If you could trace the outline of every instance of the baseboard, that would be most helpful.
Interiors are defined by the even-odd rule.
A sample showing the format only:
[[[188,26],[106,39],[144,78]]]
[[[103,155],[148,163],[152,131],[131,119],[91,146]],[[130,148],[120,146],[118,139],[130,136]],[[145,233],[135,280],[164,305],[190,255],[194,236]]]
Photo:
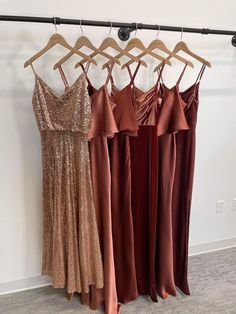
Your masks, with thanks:
[[[6,294],[33,289],[37,288],[51,285],[51,281],[49,277],[45,276],[37,276],[33,277],[24,279],[1,283],[0,284],[0,295]],[[224,249],[236,246],[236,238],[232,238],[230,239],[226,239],[218,241],[196,245],[193,245],[189,247],[189,255],[191,256],[210,252]]]
[[[49,277],[45,276],[39,276],[32,277],[18,280],[0,283],[0,295],[11,293],[33,289],[46,286],[51,285],[51,281]]]
[[[197,255],[206,253],[219,250],[230,248],[236,246],[236,238],[231,238],[229,239],[225,239],[217,241],[206,243],[201,244],[197,245],[190,245],[189,250],[189,256]]]

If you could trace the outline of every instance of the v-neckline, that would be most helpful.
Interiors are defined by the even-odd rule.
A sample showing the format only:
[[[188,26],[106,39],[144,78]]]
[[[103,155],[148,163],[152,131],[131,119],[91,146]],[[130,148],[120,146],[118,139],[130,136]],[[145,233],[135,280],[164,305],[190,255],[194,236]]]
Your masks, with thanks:
[[[69,86],[67,88],[62,94],[60,94],[52,88],[36,73],[35,74],[35,78],[36,82],[37,80],[41,82],[57,99],[60,100],[66,96],[75,86],[84,74],[85,73],[81,73],[75,81]]]

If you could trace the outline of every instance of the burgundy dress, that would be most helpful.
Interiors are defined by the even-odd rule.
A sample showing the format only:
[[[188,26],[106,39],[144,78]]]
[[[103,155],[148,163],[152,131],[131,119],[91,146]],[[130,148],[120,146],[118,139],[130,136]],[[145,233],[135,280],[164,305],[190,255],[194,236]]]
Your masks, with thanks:
[[[84,68],[82,67],[86,75],[88,83],[89,93],[91,97],[92,115],[92,120],[88,136],[89,142],[90,157],[93,189],[95,206],[97,217],[97,221],[104,267],[104,290],[95,289],[91,290],[91,294],[82,294],[82,303],[89,304],[92,309],[97,309],[101,304],[105,304],[105,313],[110,314],[115,314],[119,312],[119,308],[116,289],[112,234],[111,199],[111,174],[108,147],[108,138],[113,137],[118,130],[113,114],[114,104],[109,96],[107,86],[109,81],[110,73],[109,73],[105,84],[97,90],[92,86],[90,81]]]
[[[137,136],[138,125],[137,125],[133,101],[133,80],[127,86],[120,90],[115,86],[111,75],[112,87],[111,97],[115,104],[115,107],[113,111],[115,119],[119,132],[114,137],[109,140],[109,147],[111,171],[111,202],[112,224],[113,243],[117,293],[119,303],[125,303],[138,297],[135,262],[134,247],[133,222],[131,203],[131,176],[130,153],[130,137]]]
[[[169,294],[175,296],[176,292],[174,276],[173,249],[172,213],[172,201],[174,178],[176,163],[176,141],[175,134],[181,130],[185,130],[189,129],[185,116],[184,111],[185,104],[180,95],[179,88],[179,84],[187,65],[186,64],[176,84],[176,85],[169,89],[165,87],[161,86],[162,94],[162,102],[159,116],[157,129],[158,137],[158,195],[157,218],[157,241],[156,262],[157,268],[156,279],[157,293],[163,298],[167,298]]]
[[[140,90],[134,86],[135,94],[135,100],[136,118],[139,126],[138,137],[130,138],[131,156],[132,207],[134,226],[135,257],[138,291],[142,295],[149,295],[154,302],[157,302],[157,298],[155,276],[156,229],[157,205],[157,176],[158,138],[156,128],[159,112],[160,103],[159,90],[159,84],[160,74],[157,82],[151,89],[146,92]]]
[[[199,86],[200,80],[205,69],[205,65],[203,65],[199,73],[199,75],[195,83],[185,91],[180,93],[183,100],[187,104],[184,109],[186,118],[189,126],[189,130],[179,132],[176,136],[176,168],[174,182],[172,206],[173,224],[173,235],[174,257],[174,273],[176,286],[182,290],[186,294],[190,294],[187,277],[188,271],[188,249],[189,229],[189,225],[191,202],[193,181],[195,154],[195,146],[196,140],[195,131],[196,127],[199,98]]]

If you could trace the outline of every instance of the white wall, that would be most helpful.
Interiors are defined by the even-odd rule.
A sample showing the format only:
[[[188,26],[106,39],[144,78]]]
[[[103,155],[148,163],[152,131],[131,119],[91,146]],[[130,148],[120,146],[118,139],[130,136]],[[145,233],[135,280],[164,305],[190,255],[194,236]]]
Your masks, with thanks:
[[[40,140],[31,105],[34,78],[30,68],[23,69],[24,61],[44,46],[48,38],[54,31],[54,27],[50,25],[0,22],[0,282],[5,282],[40,275],[41,255],[41,165]],[[231,46],[231,37],[214,35],[210,36],[185,34],[183,38],[193,50],[212,62],[213,69],[207,69],[201,84],[201,98],[198,123],[196,164],[191,223],[190,245],[195,245],[232,238],[236,238],[236,212],[231,210],[231,202],[236,196],[236,49]],[[232,0],[214,1],[206,0],[193,1],[181,0],[177,2],[149,1],[143,2],[133,1],[110,1],[106,0],[94,1],[32,1],[28,0],[14,1],[0,0],[1,14],[48,16],[56,16],[74,18],[151,23],[168,25],[236,29],[235,18],[236,3]],[[35,67],[42,77],[54,88],[62,91],[63,85],[57,72],[53,72],[52,67],[56,59],[66,52],[58,47],[35,63]],[[84,27],[84,32],[95,44],[99,44],[108,33],[109,29]],[[58,29],[72,45],[80,34],[80,26],[66,26],[60,25]],[[170,48],[180,39],[180,33],[160,32],[160,36]],[[182,65],[173,62],[174,66],[166,70],[166,76],[170,85],[174,84]],[[146,79],[142,81],[142,75],[137,76],[137,85],[144,88],[149,88],[155,78],[150,71],[143,71]],[[193,83],[201,65],[196,64],[196,69],[187,71],[182,84],[183,89]],[[72,68],[77,58],[75,57],[63,67],[71,83],[79,73]],[[138,31],[137,35],[147,44],[156,37],[156,31]],[[96,85],[101,84],[106,72],[91,69],[91,76]],[[224,214],[215,214],[215,202],[221,199],[225,200]],[[126,85],[128,77],[124,70],[117,80],[118,85]],[[111,34],[116,38],[116,29]],[[150,63],[154,66],[153,59]],[[114,73],[118,73],[117,67]]]

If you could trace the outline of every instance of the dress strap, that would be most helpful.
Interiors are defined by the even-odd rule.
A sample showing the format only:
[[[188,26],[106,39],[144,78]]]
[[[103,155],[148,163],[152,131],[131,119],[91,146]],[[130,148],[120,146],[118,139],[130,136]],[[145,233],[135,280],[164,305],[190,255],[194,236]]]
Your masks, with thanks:
[[[163,84],[163,80],[162,75],[165,65],[165,62],[163,62],[161,68],[158,72],[159,74],[157,80],[156,85],[158,85],[160,81],[161,80]]]
[[[83,63],[79,62],[80,66],[81,66],[82,70],[85,75],[87,81],[91,86],[91,83],[88,77],[87,73],[89,69],[90,65],[90,61],[88,61],[85,67],[84,67]]]
[[[110,80],[112,85],[114,85],[114,80],[111,72],[109,78]],[[108,71],[109,74],[110,66],[109,65],[106,65],[106,67]]]
[[[28,64],[30,65],[32,70],[35,75],[37,75],[33,65],[34,64],[30,63]]]
[[[141,64],[141,59],[140,61],[139,59],[138,64],[135,70],[133,75],[131,75],[131,79],[130,83],[134,85],[134,81],[139,69]],[[131,71],[130,72],[131,74]]]
[[[58,67],[58,69],[64,83],[66,89],[67,87],[68,89],[69,85],[64,72],[60,64]]]
[[[206,67],[206,65],[204,62],[200,70],[195,83],[196,85],[199,81],[200,82]]]
[[[132,79],[132,73],[130,68],[128,64],[126,65],[130,78],[131,81]]]
[[[186,62],[183,70],[182,73],[181,73],[179,78],[176,84],[176,85],[180,85],[179,84],[181,80],[188,65],[188,63]]]
[[[112,74],[112,70],[114,66],[114,62],[112,62],[111,66],[108,66],[108,73],[105,84],[107,85],[110,79],[113,84],[113,80],[111,72]]]

